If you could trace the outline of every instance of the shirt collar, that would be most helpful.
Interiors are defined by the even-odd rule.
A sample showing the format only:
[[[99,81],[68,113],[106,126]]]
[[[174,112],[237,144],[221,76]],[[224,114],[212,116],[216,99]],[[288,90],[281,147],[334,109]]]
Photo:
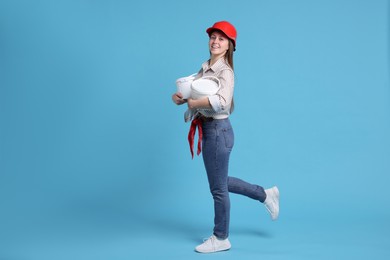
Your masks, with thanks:
[[[215,72],[219,69],[224,65],[226,64],[225,59],[225,57],[220,57],[211,67],[209,64],[210,60],[207,61],[202,64],[203,71],[205,72],[210,69],[211,70],[214,72]]]

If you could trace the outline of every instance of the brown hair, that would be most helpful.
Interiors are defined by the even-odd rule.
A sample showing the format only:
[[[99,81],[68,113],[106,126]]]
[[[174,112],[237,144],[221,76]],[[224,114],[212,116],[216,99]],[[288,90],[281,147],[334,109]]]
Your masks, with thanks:
[[[233,44],[232,40],[229,39],[229,48],[225,54],[225,58],[230,67],[232,68],[234,74],[233,56],[233,52],[235,51],[235,48]],[[232,97],[230,112],[230,115],[233,112],[234,108],[234,98]]]
[[[233,53],[235,49],[234,45],[233,44],[232,40],[229,39],[229,48],[225,54],[225,58],[228,63],[234,72],[233,57]]]

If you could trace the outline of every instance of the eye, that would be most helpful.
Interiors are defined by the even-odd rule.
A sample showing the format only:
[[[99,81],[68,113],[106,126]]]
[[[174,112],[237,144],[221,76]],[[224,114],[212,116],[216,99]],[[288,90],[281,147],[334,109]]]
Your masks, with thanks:
[[[219,38],[220,41],[224,41],[226,39],[222,38]]]

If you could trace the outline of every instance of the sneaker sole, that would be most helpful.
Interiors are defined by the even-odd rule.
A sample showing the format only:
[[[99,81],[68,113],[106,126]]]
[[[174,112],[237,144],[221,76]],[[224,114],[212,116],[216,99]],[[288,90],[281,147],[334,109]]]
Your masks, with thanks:
[[[222,249],[214,251],[204,251],[204,252],[196,250],[196,249],[194,250],[195,252],[204,254],[213,253],[221,252],[230,250],[232,248],[230,247],[226,249]]]
[[[230,242],[227,246],[226,244],[226,247],[221,247],[223,248],[213,251],[203,251],[197,250],[197,248],[194,249],[195,252],[200,253],[206,254],[209,253],[215,253],[229,250],[230,248],[231,250],[231,246]]]

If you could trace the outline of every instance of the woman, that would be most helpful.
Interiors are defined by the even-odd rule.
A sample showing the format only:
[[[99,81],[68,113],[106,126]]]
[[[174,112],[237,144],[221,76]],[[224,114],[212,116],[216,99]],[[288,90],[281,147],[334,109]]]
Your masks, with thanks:
[[[210,189],[214,202],[214,211],[215,215],[213,235],[194,249],[199,253],[211,253],[230,249],[231,245],[228,239],[229,231],[230,207],[229,192],[240,194],[259,201],[265,205],[273,220],[277,219],[279,212],[279,192],[276,186],[265,190],[260,186],[248,183],[240,179],[228,176],[228,168],[229,158],[234,142],[234,134],[229,120],[229,116],[233,110],[233,93],[234,87],[233,54],[235,50],[237,33],[233,25],[226,21],[219,21],[205,31],[209,34],[209,45],[210,59],[202,64],[202,67],[194,80],[207,76],[216,76],[220,81],[221,87],[215,95],[195,100],[190,98],[185,100],[180,92],[172,95],[172,99],[177,106],[187,102],[186,121],[193,119],[189,136],[190,144],[192,150],[193,135],[197,126],[199,127],[199,133],[203,133],[202,143],[203,159],[207,174]],[[198,144],[198,155],[201,148]]]

